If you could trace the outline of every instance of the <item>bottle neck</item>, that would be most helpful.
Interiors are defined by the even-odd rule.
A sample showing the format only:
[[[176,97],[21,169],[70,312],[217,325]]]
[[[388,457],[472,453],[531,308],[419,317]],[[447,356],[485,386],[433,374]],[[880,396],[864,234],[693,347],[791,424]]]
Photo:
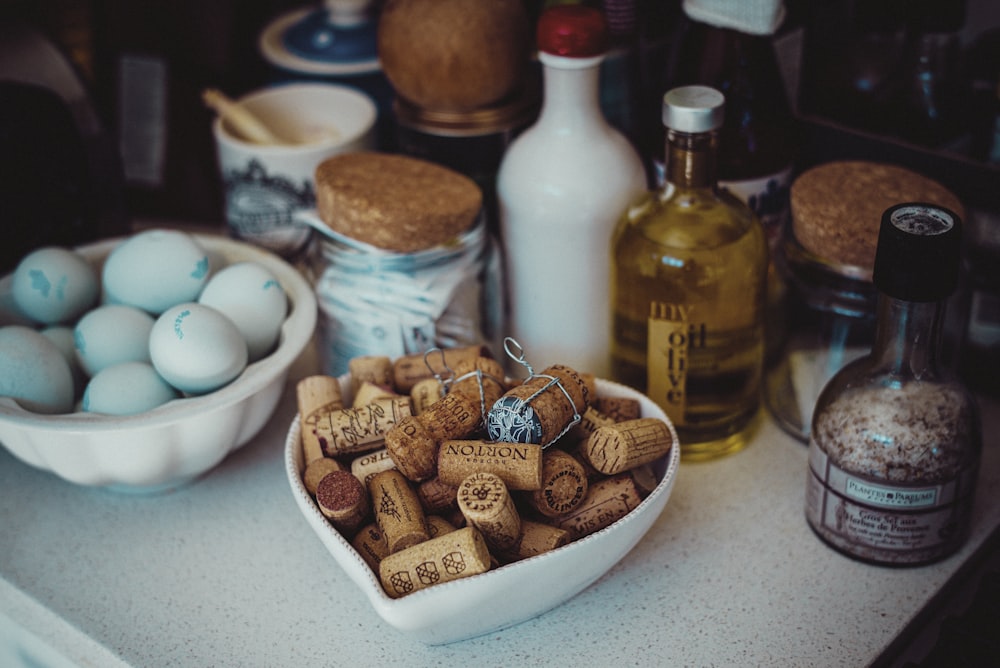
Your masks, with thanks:
[[[717,155],[718,133],[714,131],[703,133],[684,133],[668,129],[665,154],[665,182],[676,188],[714,188],[717,180]]]
[[[564,130],[571,130],[582,127],[606,125],[599,101],[599,68],[602,58],[574,59],[542,54],[544,90],[543,103],[539,119],[540,123],[557,125]]]
[[[938,359],[944,306],[943,302],[914,302],[904,301],[880,294],[878,298],[876,331],[872,354],[875,370],[887,373],[901,382],[908,380],[936,380],[941,372]]]

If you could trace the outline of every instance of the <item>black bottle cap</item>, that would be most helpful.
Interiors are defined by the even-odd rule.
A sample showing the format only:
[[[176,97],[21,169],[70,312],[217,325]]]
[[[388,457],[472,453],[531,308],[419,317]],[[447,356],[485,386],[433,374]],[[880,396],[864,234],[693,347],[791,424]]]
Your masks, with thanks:
[[[889,296],[906,301],[921,302],[939,301],[949,296],[957,287],[961,249],[961,221],[958,215],[948,209],[928,203],[904,203],[889,207],[882,216],[874,265],[873,280],[876,287]]]

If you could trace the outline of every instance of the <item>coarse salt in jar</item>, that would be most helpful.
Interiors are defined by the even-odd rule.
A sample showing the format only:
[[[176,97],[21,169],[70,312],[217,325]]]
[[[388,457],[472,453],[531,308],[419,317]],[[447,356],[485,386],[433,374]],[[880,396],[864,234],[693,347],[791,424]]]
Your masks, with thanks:
[[[813,412],[819,393],[833,375],[850,362],[868,353],[873,342],[877,292],[871,280],[882,212],[901,201],[921,201],[938,204],[964,215],[964,210],[958,198],[939,183],[910,170],[894,165],[864,161],[836,161],[813,167],[797,177],[791,188],[792,225],[775,256],[775,264],[788,286],[787,302],[788,334],[781,355],[769,369],[764,384],[765,403],[781,428],[802,441],[808,443]]]

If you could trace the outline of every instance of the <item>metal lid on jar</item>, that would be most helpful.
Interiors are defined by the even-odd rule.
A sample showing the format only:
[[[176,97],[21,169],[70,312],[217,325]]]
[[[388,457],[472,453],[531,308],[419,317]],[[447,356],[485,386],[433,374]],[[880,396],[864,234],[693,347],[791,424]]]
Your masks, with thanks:
[[[536,32],[537,47],[540,52],[562,57],[577,58],[588,58],[605,54],[609,46],[609,31],[606,19],[602,11],[594,7],[578,5],[556,5],[545,10],[539,17]]]
[[[725,99],[723,94],[714,88],[698,85],[693,85],[675,88],[667,92],[663,97],[662,122],[666,128],[680,132],[693,133],[708,132],[719,128],[723,125]]]
[[[916,302],[939,301],[949,296],[957,287],[961,249],[961,221],[958,215],[948,209],[929,203],[902,203],[891,207],[884,212],[881,221],[872,280],[880,291],[897,299]]]

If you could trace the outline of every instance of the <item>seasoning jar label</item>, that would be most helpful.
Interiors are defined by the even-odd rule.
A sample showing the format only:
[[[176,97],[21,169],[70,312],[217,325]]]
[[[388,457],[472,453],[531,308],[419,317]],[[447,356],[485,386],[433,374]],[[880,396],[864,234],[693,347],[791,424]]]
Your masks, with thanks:
[[[964,532],[972,497],[977,467],[964,467],[955,478],[938,484],[912,485],[901,486],[857,475],[838,467],[813,440],[809,449],[809,470],[806,498],[806,515],[813,527],[827,540],[836,546],[861,558],[878,558],[883,561],[887,554],[893,554],[895,563],[912,563],[933,558],[935,551],[953,545],[957,534]]]

